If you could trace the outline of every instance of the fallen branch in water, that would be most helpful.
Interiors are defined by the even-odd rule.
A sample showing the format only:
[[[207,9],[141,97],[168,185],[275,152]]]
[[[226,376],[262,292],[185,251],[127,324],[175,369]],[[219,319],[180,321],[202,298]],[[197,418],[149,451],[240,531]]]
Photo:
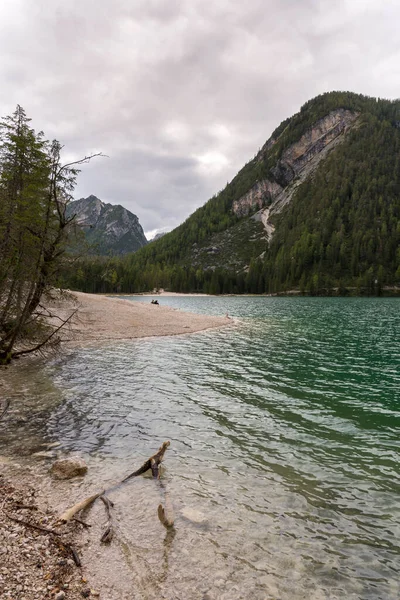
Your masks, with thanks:
[[[165,441],[159,449],[156,454],[152,456],[136,471],[132,473],[126,477],[122,480],[121,484],[132,478],[140,475],[151,469],[154,477],[159,478],[159,466],[163,459],[165,452],[171,443],[169,441]]]
[[[108,498],[103,495],[99,497],[101,499],[105,506],[108,520],[107,521],[105,530],[101,537],[101,543],[111,543],[114,533],[112,522],[111,508],[114,506],[113,502]]]
[[[106,491],[102,491],[89,497],[79,502],[67,510],[60,516],[58,520],[62,522],[66,522],[70,520],[79,512],[89,507],[98,497],[102,495]]]
[[[161,523],[167,528],[173,527],[174,523],[174,513],[172,504],[169,493],[165,485],[160,481],[160,488],[164,491],[165,503],[165,507],[160,503],[158,507],[158,517]]]
[[[86,528],[90,528],[91,526],[91,524],[87,523],[86,522],[82,520],[77,517],[74,517],[73,520],[78,523],[85,527]]]
[[[140,475],[151,469],[154,477],[159,478],[159,466],[163,459],[165,452],[170,445],[170,441],[165,441],[160,447],[158,451],[152,456],[137,470],[126,477],[120,482],[85,499],[79,502],[67,510],[57,519],[62,522],[66,522],[72,519],[79,512],[91,506],[97,498],[102,497],[107,493],[118,488],[127,481],[132,478]]]

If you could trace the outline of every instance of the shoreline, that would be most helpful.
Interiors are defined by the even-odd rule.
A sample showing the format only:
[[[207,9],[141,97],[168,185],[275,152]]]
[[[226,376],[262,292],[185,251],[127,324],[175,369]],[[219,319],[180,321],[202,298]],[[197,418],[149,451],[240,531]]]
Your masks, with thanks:
[[[77,523],[63,526],[58,521],[57,508],[59,491],[56,487],[51,494],[46,493],[51,484],[47,475],[36,472],[34,468],[14,462],[0,460],[1,469],[0,480],[0,535],[2,551],[2,560],[0,584],[0,597],[6,599],[20,598],[22,600],[79,600],[87,593],[88,585],[84,576],[86,569],[79,566],[80,556],[82,556],[84,537],[83,527]],[[95,597],[97,590],[93,588],[91,597]]]
[[[346,288],[348,293],[342,294],[338,293],[339,287],[332,288],[333,293],[329,293],[325,290],[318,294],[313,294],[309,292],[303,292],[298,289],[288,290],[284,292],[262,293],[245,293],[241,294],[235,293],[208,294],[204,293],[186,292],[166,292],[168,291],[156,292],[126,293],[102,294],[97,294],[106,296],[121,297],[121,298],[134,296],[141,297],[199,297],[222,298],[239,297],[248,298],[308,298],[396,298],[400,297],[400,286],[383,286],[380,294],[372,294],[365,292],[356,294],[357,288],[351,287]]]
[[[100,505],[94,508],[90,520],[93,527],[88,531],[78,523],[71,529],[61,527],[62,536],[75,547],[82,559],[82,568],[75,565],[69,552],[57,546],[55,537],[31,528],[28,523],[43,523],[56,531],[60,529],[57,518],[61,508],[71,504],[72,499],[81,498],[84,490],[93,494],[93,488],[87,479],[76,478],[68,482],[54,481],[49,473],[50,457],[45,450],[39,464],[13,454],[0,457],[0,545],[6,548],[2,570],[0,568],[0,596],[12,599],[16,594],[27,600],[78,600],[83,597],[106,597],[112,600],[131,598],[130,593],[112,592],[100,568],[92,567],[99,561],[99,553],[112,570],[117,569],[129,588],[131,579],[129,572],[121,568],[125,556],[119,546],[103,547],[98,542],[100,524],[104,518]],[[235,324],[229,317],[216,317],[185,312],[170,307],[134,302],[125,299],[77,292],[68,292],[45,302],[52,316],[47,318],[52,325],[58,326],[60,317],[65,320],[76,310],[65,329],[60,330],[61,351],[79,347],[108,344],[118,341],[197,333]],[[0,413],[4,418],[0,424],[6,436],[8,419],[13,419],[14,409],[18,404],[20,390],[14,388],[16,378],[26,366],[42,368],[46,361],[36,353],[25,357],[0,370]],[[35,558],[33,566],[26,566],[27,552]],[[24,393],[29,393],[29,381]],[[21,510],[18,505],[28,507]]]
[[[182,311],[171,307],[144,303],[132,302],[122,297],[111,297],[107,295],[88,294],[81,292],[68,292],[66,298],[60,297],[48,302],[46,307],[57,315],[48,321],[56,326],[58,316],[67,319],[75,309],[76,313],[61,336],[62,344],[89,345],[121,340],[128,340],[195,333],[233,324],[233,320],[228,317],[203,315]]]

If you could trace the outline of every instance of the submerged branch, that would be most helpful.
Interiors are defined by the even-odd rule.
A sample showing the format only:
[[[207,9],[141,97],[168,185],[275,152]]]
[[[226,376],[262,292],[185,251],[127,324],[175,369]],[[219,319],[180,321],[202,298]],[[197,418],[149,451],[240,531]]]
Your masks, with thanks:
[[[62,522],[66,522],[70,520],[79,512],[87,508],[100,496],[106,492],[104,490],[91,496],[79,502],[67,510],[60,516],[58,520]]]
[[[112,501],[103,494],[100,498],[105,506],[106,511],[107,515],[107,521],[105,529],[101,537],[101,543],[110,543],[112,540],[114,534],[114,530],[112,522],[112,517],[111,510],[114,505]]]
[[[165,452],[170,445],[170,441],[165,441],[160,447],[158,451],[152,456],[137,470],[132,473],[116,484],[105,490],[99,492],[79,502],[67,510],[59,517],[59,521],[64,522],[71,520],[77,513],[90,506],[94,503],[97,498],[102,497],[107,493],[118,488],[131,478],[136,477],[151,469],[152,469],[154,476],[154,469],[157,465],[157,478],[158,476],[158,467],[163,459]]]
[[[159,476],[158,471],[158,467],[162,461],[165,453],[170,444],[170,441],[165,441],[159,449],[156,454],[152,456],[136,471],[132,473],[123,479],[121,483],[123,483],[132,478],[140,475],[151,469],[153,474],[153,477],[158,478]]]

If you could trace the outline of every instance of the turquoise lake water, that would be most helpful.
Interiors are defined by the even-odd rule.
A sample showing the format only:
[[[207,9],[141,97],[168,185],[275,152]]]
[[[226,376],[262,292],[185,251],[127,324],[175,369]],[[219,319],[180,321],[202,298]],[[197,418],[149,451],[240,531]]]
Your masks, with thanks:
[[[113,480],[129,472],[166,439],[172,440],[166,458],[165,478],[177,515],[175,536],[166,540],[158,522],[149,522],[149,502],[158,502],[146,478],[135,484],[131,508],[124,506],[119,517],[133,524],[125,541],[138,556],[146,556],[148,584],[142,598],[227,599],[323,600],[327,599],[398,600],[400,596],[400,301],[396,299],[216,297],[162,297],[159,303],[198,313],[229,315],[240,319],[234,326],[193,335],[120,342],[106,348],[79,349],[65,359],[57,361],[45,371],[52,384],[38,383],[38,398],[52,397],[46,409],[36,410],[36,418],[22,426],[43,439],[60,442],[63,450],[82,453],[90,463],[93,479]],[[17,449],[17,429],[10,423],[8,450]],[[150,302],[150,298],[132,297],[132,301]],[[156,576],[162,562],[162,578]]]

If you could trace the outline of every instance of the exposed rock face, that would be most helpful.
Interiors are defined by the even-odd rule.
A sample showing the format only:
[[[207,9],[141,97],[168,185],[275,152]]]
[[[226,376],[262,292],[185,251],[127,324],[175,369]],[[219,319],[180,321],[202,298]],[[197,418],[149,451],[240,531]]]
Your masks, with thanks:
[[[82,476],[86,474],[87,470],[87,466],[84,460],[78,457],[70,457],[66,458],[60,459],[54,462],[50,470],[52,476],[57,479],[69,479],[78,476]]]
[[[122,254],[135,251],[145,245],[147,241],[137,216],[120,205],[106,204],[94,195],[70,203],[67,208],[68,217],[75,214],[76,223],[84,230],[86,238],[92,248],[93,254]]]
[[[86,225],[87,226],[95,226],[105,206],[103,202],[94,195],[90,195],[89,197],[80,199],[72,202],[68,205],[68,211],[76,215],[76,219],[77,223]]]
[[[267,179],[265,179],[258,182],[243,196],[237,201],[233,202],[233,212],[238,216],[242,217],[252,213],[256,210],[260,209],[273,200],[283,189],[278,183],[272,182]]]
[[[334,147],[345,139],[345,133],[356,121],[358,114],[344,109],[338,109],[319,120],[298,141],[287,148],[278,162],[271,170],[274,181],[264,179],[258,182],[245,194],[238,200],[233,203],[233,212],[238,216],[243,217],[253,213],[258,209],[260,214],[256,213],[253,218],[262,222],[270,240],[275,229],[269,221],[269,217],[280,212],[285,205],[290,201],[299,185],[315,171],[321,161]],[[262,160],[263,155],[272,147],[275,141],[271,138],[261,150],[258,159]]]
[[[276,181],[277,181],[285,188],[307,164],[320,154],[322,150],[345,131],[357,118],[357,114],[345,109],[337,109],[315,123],[313,127],[302,136],[299,141],[293,144],[285,151],[272,172]]]
[[[272,238],[275,228],[269,220],[270,212],[270,208],[264,208],[255,213],[251,218],[262,223],[266,232],[268,241]]]

